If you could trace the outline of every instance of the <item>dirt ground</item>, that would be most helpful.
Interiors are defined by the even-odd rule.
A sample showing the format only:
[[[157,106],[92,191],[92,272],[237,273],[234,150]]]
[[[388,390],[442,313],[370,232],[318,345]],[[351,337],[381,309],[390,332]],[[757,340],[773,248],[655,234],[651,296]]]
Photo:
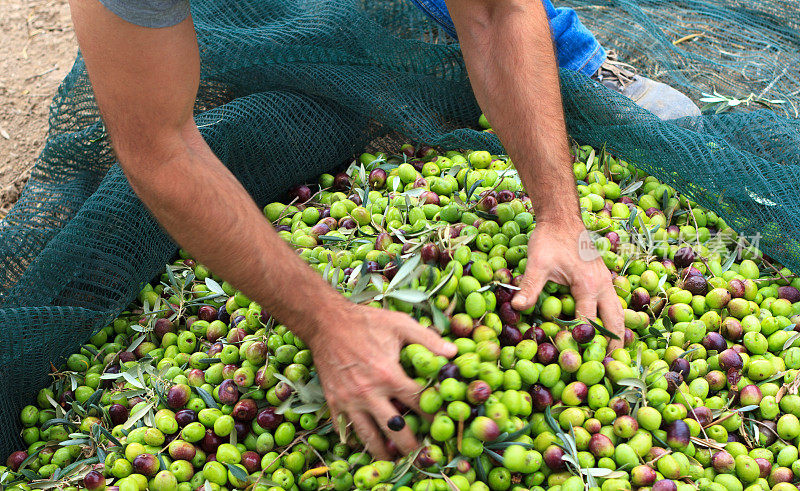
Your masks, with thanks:
[[[59,84],[71,67],[77,52],[77,45],[72,27],[67,0],[0,0],[0,104],[0,218],[4,215],[17,198],[44,143],[47,130],[48,106]]]

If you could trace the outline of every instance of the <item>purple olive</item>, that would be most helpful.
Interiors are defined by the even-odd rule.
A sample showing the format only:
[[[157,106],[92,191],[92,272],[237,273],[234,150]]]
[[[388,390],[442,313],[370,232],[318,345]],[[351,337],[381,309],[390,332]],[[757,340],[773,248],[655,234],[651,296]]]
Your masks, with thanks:
[[[778,286],[778,292],[779,298],[788,300],[791,304],[792,303],[800,302],[800,290],[792,286]]]
[[[311,190],[308,186],[304,185],[298,185],[290,189],[288,194],[290,199],[293,200],[296,198],[298,203],[304,203],[310,200],[313,194]]]
[[[182,384],[177,384],[169,388],[166,398],[167,404],[171,409],[180,409],[185,406],[191,396],[191,389],[188,385]]]
[[[114,425],[119,425],[125,423],[128,419],[129,413],[128,409],[124,406],[120,404],[112,404],[108,410],[109,416],[111,420]]]
[[[175,413],[175,418],[178,424],[181,428],[193,422],[197,421],[197,415],[195,411],[190,409],[184,409],[179,411]]]
[[[673,480],[667,479],[662,479],[655,482],[652,487],[650,491],[677,491],[677,484]]]
[[[437,376],[438,380],[442,381],[448,378],[461,379],[460,370],[456,364],[450,362],[443,365],[440,369]]]
[[[348,175],[344,172],[339,172],[334,177],[334,182],[333,187],[337,190],[342,191],[348,189],[350,185],[350,179]]]
[[[368,179],[371,188],[379,190],[382,189],[385,185],[387,177],[387,174],[385,170],[378,168],[371,170]]]
[[[664,376],[667,382],[667,389],[668,393],[673,394],[677,391],[678,387],[683,383],[683,377],[681,373],[673,371],[669,371],[664,374]]]
[[[595,334],[595,328],[591,324],[585,323],[574,326],[571,332],[572,336],[577,343],[582,344],[589,343],[594,338]]]
[[[703,276],[699,275],[692,275],[687,277],[684,281],[683,288],[688,291],[694,295],[704,295],[707,293],[708,285],[706,280]]]
[[[91,491],[98,490],[106,488],[106,480],[104,475],[96,470],[92,470],[85,475],[83,479],[84,486],[87,490]]]
[[[236,404],[239,399],[239,391],[237,385],[232,378],[223,380],[218,389],[219,399],[223,404],[232,405]]]
[[[499,340],[502,346],[516,346],[522,339],[522,335],[520,331],[516,327],[504,324],[502,327],[501,332],[499,336]]]
[[[240,399],[235,405],[231,414],[236,420],[248,422],[253,420],[256,417],[258,410],[255,400],[247,398],[249,399]]]
[[[552,395],[547,388],[539,384],[535,384],[529,391],[532,398],[533,407],[538,411],[544,411],[548,407],[552,405],[554,401]]]
[[[257,424],[261,427],[267,430],[272,431],[276,429],[283,421],[283,415],[275,413],[275,407],[267,407],[259,412],[256,418]]]
[[[556,347],[552,344],[548,342],[544,342],[539,344],[536,356],[537,361],[544,365],[548,365],[555,362],[558,355],[558,351]]]
[[[690,443],[690,430],[687,423],[680,419],[668,424],[666,428],[667,436],[667,443],[672,447],[678,449],[683,449]]]
[[[722,368],[726,370],[740,370],[743,366],[743,361],[740,355],[735,350],[731,349],[725,349],[719,356],[719,363]]]
[[[435,263],[439,260],[440,250],[438,246],[434,243],[430,242],[422,246],[420,251],[423,262],[428,263]]]
[[[482,404],[490,397],[492,390],[488,383],[482,380],[473,380],[468,386],[466,395],[467,399],[471,404],[476,405]]]
[[[719,333],[715,332],[709,332],[702,341],[702,344],[707,351],[714,351],[721,352],[726,349],[727,345],[724,338]]]
[[[499,310],[498,310],[501,321],[506,325],[515,326],[519,323],[520,319],[520,313],[515,310],[511,305],[512,304],[508,301],[501,304]]]
[[[555,445],[550,445],[543,454],[543,459],[545,463],[550,470],[558,472],[566,468],[566,465],[563,459],[565,453],[561,448]]]
[[[676,267],[680,268],[684,268],[692,264],[696,260],[696,255],[694,251],[689,247],[683,247],[678,249],[675,253],[673,261]]]
[[[715,471],[721,473],[728,473],[732,472],[735,468],[735,464],[734,459],[732,455],[726,451],[722,450],[723,451],[719,451],[712,455],[711,464]]]
[[[641,287],[637,287],[631,294],[631,298],[629,306],[632,310],[641,311],[645,310],[649,306],[651,298],[649,292],[645,289]]]
[[[158,471],[159,467],[159,463],[155,455],[147,453],[143,453],[135,457],[132,463],[132,465],[134,472],[141,474],[147,477],[153,477]]]
[[[671,371],[679,373],[682,377],[683,381],[688,378],[690,371],[690,363],[684,358],[676,358],[670,366]]]

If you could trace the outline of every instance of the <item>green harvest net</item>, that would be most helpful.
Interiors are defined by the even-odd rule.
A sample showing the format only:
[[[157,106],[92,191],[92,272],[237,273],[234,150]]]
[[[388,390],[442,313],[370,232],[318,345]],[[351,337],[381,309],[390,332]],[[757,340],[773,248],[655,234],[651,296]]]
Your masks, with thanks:
[[[303,0],[196,0],[192,6],[204,64],[196,117],[204,137],[224,163],[240,178],[259,205],[280,197],[286,188],[338,166],[375,139],[395,135],[444,147],[501,149],[491,134],[469,130],[481,113],[472,96],[457,45],[436,29],[409,1]],[[705,90],[743,98],[750,95],[786,100],[774,111],[739,112],[664,123],[614,93],[574,73],[561,74],[570,135],[584,144],[603,145],[717,212],[742,234],[761,237],[759,245],[782,263],[800,270],[800,208],[795,193],[800,164],[800,122],[793,117],[800,98],[800,30],[792,0],[744,1],[579,1],[572,3],[607,48],[615,48],[628,60],[698,99]],[[49,137],[21,199],[0,225],[0,410],[2,455],[21,442],[14,440],[17,412],[46,383],[51,363],[58,364],[91,334],[114,318],[174,254],[176,247],[135,197],[112,155],[82,62],[79,57],[52,102]]]

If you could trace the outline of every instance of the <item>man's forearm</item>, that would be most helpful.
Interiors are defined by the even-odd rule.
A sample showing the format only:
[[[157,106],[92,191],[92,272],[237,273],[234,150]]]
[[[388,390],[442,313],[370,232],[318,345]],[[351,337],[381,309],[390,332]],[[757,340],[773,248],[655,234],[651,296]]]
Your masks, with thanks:
[[[176,142],[170,157],[162,164],[148,167],[147,172],[137,172],[142,167],[133,163],[125,168],[134,190],[172,237],[211,270],[225,272],[225,279],[235,285],[307,341],[311,326],[322,325],[320,314],[338,305],[348,305],[347,301],[330,287],[289,248],[273,229],[240,183],[216,158],[196,130],[188,129],[184,138]],[[314,298],[314,307],[310,308],[309,298]]]
[[[530,195],[539,221],[580,221],[561,100],[557,64],[547,17],[540,0],[498,0],[491,2],[480,0],[451,0],[448,5],[459,35],[459,39],[475,96],[512,159]]]

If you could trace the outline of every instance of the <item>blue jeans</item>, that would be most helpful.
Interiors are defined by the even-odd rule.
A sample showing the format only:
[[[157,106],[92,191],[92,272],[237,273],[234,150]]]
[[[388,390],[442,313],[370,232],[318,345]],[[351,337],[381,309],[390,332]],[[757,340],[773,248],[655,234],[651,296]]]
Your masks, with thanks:
[[[558,63],[560,67],[583,73],[588,76],[594,74],[606,58],[606,53],[594,36],[580,21],[575,10],[567,8],[555,8],[550,0],[542,0],[549,20],[558,59]],[[450,35],[457,38],[454,26],[444,0],[411,0],[421,9],[440,25]]]

